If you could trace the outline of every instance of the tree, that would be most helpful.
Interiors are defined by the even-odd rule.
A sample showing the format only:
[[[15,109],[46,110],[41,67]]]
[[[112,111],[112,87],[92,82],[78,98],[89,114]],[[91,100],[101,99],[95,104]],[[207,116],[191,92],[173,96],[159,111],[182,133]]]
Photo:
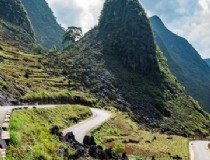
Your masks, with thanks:
[[[83,33],[82,34],[82,29],[80,27],[76,27],[72,26],[70,28],[69,26],[65,33],[63,37],[63,42],[62,42],[65,48],[66,47],[67,47],[74,43],[82,37]]]
[[[54,43],[51,47],[50,52],[56,52],[57,50],[57,48],[55,44]]]
[[[35,45],[33,49],[33,52],[37,54],[43,54],[44,51],[43,50],[40,44],[36,45]]]

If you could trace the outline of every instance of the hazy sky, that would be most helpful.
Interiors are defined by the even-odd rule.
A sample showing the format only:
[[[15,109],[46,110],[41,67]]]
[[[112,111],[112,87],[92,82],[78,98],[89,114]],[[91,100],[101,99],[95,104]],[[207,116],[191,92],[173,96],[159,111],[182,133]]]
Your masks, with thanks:
[[[140,2],[147,12],[148,16],[158,15],[169,29],[181,36],[185,37],[196,49],[200,53],[203,58],[210,58],[210,0],[140,0]],[[61,25],[65,27],[70,26],[78,26],[82,27],[84,32],[86,32],[97,24],[99,16],[105,0],[47,0],[54,13],[57,18],[57,20]]]

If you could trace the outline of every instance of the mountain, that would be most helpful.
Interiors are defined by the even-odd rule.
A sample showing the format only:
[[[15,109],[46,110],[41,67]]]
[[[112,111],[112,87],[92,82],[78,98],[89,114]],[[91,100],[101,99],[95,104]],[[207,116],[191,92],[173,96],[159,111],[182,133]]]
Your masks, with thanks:
[[[210,66],[210,59],[205,59],[206,63]]]
[[[61,53],[63,54],[55,54],[53,59],[49,60],[51,65],[61,69],[62,73],[68,80],[68,84],[69,90],[75,90],[86,93],[93,96],[98,99],[98,106],[106,107],[113,106],[120,110],[128,112],[132,119],[150,129],[157,130],[161,132],[186,136],[194,135],[209,134],[209,116],[199,105],[194,99],[186,94],[184,88],[170,72],[166,63],[166,59],[155,44],[152,31],[144,10],[138,0],[106,0],[102,12],[98,25],[90,31],[82,38],[72,46]]]
[[[11,1],[4,0],[0,0],[0,41],[10,44],[19,48],[32,48],[33,44],[35,43],[34,34],[31,24],[28,18],[28,16],[25,10],[20,1],[21,0],[9,0]]]
[[[64,34],[64,30],[57,22],[54,16],[52,11],[45,0],[21,0],[27,11],[32,24],[35,32],[35,36],[38,42],[45,50],[49,50],[53,45],[57,45],[55,46],[59,49],[63,48],[62,47],[62,38]]]
[[[188,93],[194,98],[199,101],[201,105],[206,111],[210,112],[210,97],[209,99],[210,91],[210,68],[193,47],[187,40],[175,34],[168,30],[159,17],[155,16],[150,18],[151,24],[155,35],[155,39],[161,50],[167,58],[167,62],[171,71],[178,79],[186,89]]]

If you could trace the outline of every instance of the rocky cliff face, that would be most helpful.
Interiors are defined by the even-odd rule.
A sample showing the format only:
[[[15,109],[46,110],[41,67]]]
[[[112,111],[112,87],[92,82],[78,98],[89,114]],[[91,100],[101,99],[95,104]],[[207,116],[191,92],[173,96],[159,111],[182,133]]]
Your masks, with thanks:
[[[116,56],[120,58],[126,66],[131,68],[137,71],[146,73],[151,72],[155,72],[154,70],[158,68],[156,59],[155,55],[156,47],[153,40],[153,37],[149,22],[144,11],[142,7],[137,0],[133,1],[119,0],[117,1],[106,1],[104,8],[101,15],[99,25],[99,29],[105,40],[104,43],[104,50],[107,54],[111,54]]]
[[[181,37],[180,37],[168,30],[159,17],[155,16],[150,19],[151,20],[151,24],[154,31],[155,37],[155,39],[161,50],[167,58],[168,60],[167,62],[171,71],[186,88],[187,92],[194,98],[199,101],[199,102],[206,111],[210,112],[210,100],[208,95],[210,94],[210,69],[206,62],[202,59],[198,53],[187,40]]]
[[[79,41],[73,46],[60,55],[55,55],[54,60],[50,60],[54,66],[58,65],[63,70],[63,74],[68,78],[68,86],[70,90],[77,90],[91,94],[99,99],[98,103],[103,107],[108,106],[113,106],[121,110],[129,112],[131,117],[140,124],[144,125],[147,127],[172,134],[179,134],[184,136],[202,134],[209,134],[208,126],[210,121],[209,117],[191,97],[186,94],[184,87],[179,84],[177,80],[170,72],[166,63],[166,59],[155,44],[149,22],[142,7],[137,0],[106,0],[102,14],[100,18],[99,25],[89,32]]]
[[[35,32],[35,36],[39,44],[40,43],[44,49],[49,50],[53,45],[57,45],[55,46],[59,49],[63,48],[62,47],[62,38],[64,34],[65,33],[63,28],[58,24],[53,14],[46,1],[44,0],[21,0],[23,4],[26,9],[32,24]]]
[[[0,75],[0,106],[5,105],[11,104],[14,105],[18,105],[20,102],[20,98],[19,98],[20,96],[25,94],[26,92],[26,91],[15,83],[15,81],[7,78],[2,75]]]

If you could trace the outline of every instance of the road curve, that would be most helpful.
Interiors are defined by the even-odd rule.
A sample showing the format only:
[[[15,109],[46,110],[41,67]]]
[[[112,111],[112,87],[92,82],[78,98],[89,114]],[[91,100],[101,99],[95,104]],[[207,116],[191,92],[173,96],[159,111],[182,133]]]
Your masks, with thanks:
[[[190,142],[190,148],[191,160],[210,160],[210,152],[208,148],[208,143],[209,145],[210,141],[192,141],[194,142]]]
[[[110,113],[106,111],[94,108],[90,108],[93,114],[94,115],[90,118],[77,124],[74,126],[64,130],[63,133],[63,135],[65,135],[69,132],[73,132],[73,133],[75,136],[75,138],[78,142],[83,143],[83,139],[86,134],[91,130],[94,128],[95,128],[107,121],[111,116],[111,113]]]

